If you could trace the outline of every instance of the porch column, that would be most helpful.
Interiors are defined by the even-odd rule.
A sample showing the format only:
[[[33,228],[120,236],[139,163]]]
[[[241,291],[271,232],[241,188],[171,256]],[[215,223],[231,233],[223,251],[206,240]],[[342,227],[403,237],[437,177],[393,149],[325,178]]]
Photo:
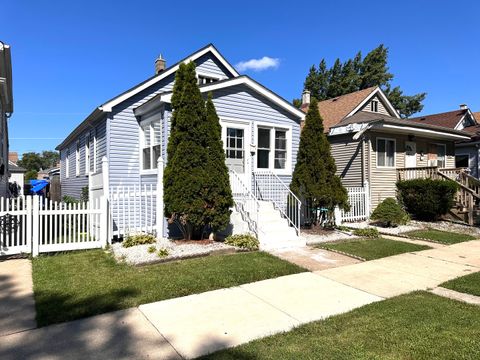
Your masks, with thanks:
[[[156,228],[157,238],[164,236],[164,204],[163,199],[164,191],[163,186],[164,164],[164,159],[160,156],[157,162],[157,179],[156,202]]]

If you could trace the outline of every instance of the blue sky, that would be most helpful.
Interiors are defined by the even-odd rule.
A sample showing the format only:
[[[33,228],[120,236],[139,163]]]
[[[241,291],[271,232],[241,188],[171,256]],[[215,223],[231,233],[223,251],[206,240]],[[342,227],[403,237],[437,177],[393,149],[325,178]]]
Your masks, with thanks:
[[[305,76],[310,66],[325,57],[330,64],[338,57],[342,60],[352,56],[360,49],[364,54],[383,42],[390,50],[390,71],[395,74],[394,85],[400,85],[406,93],[428,92],[423,114],[454,110],[462,103],[467,103],[473,110],[480,111],[480,95],[478,89],[480,82],[480,27],[478,23],[480,4],[475,1],[368,1],[252,1],[232,2],[212,0],[206,2],[172,1],[38,1],[1,1],[2,17],[0,25],[0,40],[12,45],[15,112],[10,121],[10,149],[19,153],[53,149],[76,125],[98,105],[152,75],[154,59],[161,52],[167,60],[167,66],[211,42],[215,45],[232,64],[266,57],[279,60],[262,72],[249,69],[242,71],[289,100],[300,96]]]

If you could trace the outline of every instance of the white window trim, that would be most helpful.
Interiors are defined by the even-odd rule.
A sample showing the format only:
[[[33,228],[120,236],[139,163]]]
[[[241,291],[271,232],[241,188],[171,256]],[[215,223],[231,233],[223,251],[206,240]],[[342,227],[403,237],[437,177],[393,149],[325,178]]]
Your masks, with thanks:
[[[370,103],[370,111],[373,112],[378,113],[379,111],[378,112],[379,105],[379,101],[376,99],[372,99]],[[374,108],[374,104],[376,104],[376,110],[372,109]]]
[[[69,166],[70,168],[70,149],[68,148],[66,149],[65,164],[65,178],[69,178],[70,171]]]
[[[257,165],[258,148],[256,148],[253,167],[255,171],[270,171],[275,174],[280,175],[292,175],[292,160],[291,162],[292,154],[292,125],[275,124],[264,122],[256,122],[255,125],[254,144],[258,147],[258,128],[270,129],[270,143],[269,164],[269,168],[258,168]],[[275,149],[275,133],[274,129],[282,130],[286,130],[286,140],[287,144],[286,160],[285,169],[274,169]]]
[[[162,151],[163,143],[162,145],[163,133],[162,120],[161,116],[153,116],[139,122],[139,159],[140,175],[153,175],[158,173],[158,169],[156,168],[147,169],[143,169],[143,151],[145,143],[144,136],[144,132],[143,128],[146,124],[149,126],[150,136],[151,142],[153,142],[154,138],[153,122],[158,121],[160,122],[161,129],[160,140],[160,146]],[[151,150],[150,155],[152,158],[153,154],[153,145],[150,145]],[[149,160],[152,161],[152,159]]]
[[[93,173],[96,173],[97,171],[97,133],[96,128],[93,132]]]
[[[90,132],[87,132],[85,136],[84,153],[85,151],[85,175],[89,175],[90,171],[91,162],[90,141],[91,139]]]
[[[395,138],[379,137],[377,137],[376,140],[376,152],[375,150],[376,155],[376,159],[375,164],[376,164],[376,168],[383,169],[395,169],[396,167],[396,150],[397,152],[396,140]],[[379,140],[392,141],[394,142],[393,164],[393,166],[382,166],[378,165],[378,153],[379,145],[378,147]]]
[[[77,177],[80,176],[80,142],[78,139],[76,142],[75,159],[75,172]]]
[[[199,77],[204,77],[212,79],[216,80],[213,82],[220,81],[226,79],[227,79],[227,77],[223,77],[219,75],[200,71],[196,71],[196,75],[197,81],[198,84]],[[210,82],[209,84],[211,84]]]

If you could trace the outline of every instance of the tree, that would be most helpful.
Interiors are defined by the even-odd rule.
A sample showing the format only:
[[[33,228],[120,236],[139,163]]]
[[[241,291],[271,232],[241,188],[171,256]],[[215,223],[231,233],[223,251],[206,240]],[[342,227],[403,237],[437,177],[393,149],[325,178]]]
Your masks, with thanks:
[[[42,151],[42,153],[30,152],[24,153],[18,163],[22,167],[28,170],[34,170],[38,172],[41,169],[47,169],[56,166],[60,158],[59,153],[55,151]]]
[[[209,141],[207,145],[207,161],[205,165],[205,170],[207,174],[208,185],[205,190],[206,210],[206,222],[214,232],[225,228],[229,223],[231,213],[230,209],[234,204],[230,184],[229,174],[225,159],[225,153],[221,137],[221,127],[212,98],[210,93],[206,105],[206,131],[209,135]]]
[[[25,179],[26,181],[31,180],[36,180],[38,176],[38,172],[36,170],[32,169],[33,170],[28,170],[25,174]]]
[[[46,169],[51,168],[56,166],[60,160],[60,157],[59,152],[55,151],[42,151],[41,155],[42,161],[42,165],[43,169]]]
[[[346,190],[341,183],[340,177],[336,175],[336,168],[335,161],[331,154],[330,145],[324,132],[323,121],[318,110],[318,101],[313,97],[305,120],[305,125],[301,134],[299,149],[297,155],[297,159],[290,188],[298,196],[304,200],[304,204],[308,207],[318,208],[322,207],[328,209],[331,215],[336,205],[342,208],[348,209],[348,195]],[[314,219],[314,224],[318,226],[318,219]]]
[[[172,104],[173,110],[170,136],[167,151],[168,160],[164,175],[164,192],[165,214],[170,220],[178,225],[183,234],[185,239],[200,238],[208,226],[215,231],[228,224],[230,214],[229,209],[232,203],[220,132],[218,120],[212,102],[208,107],[208,112],[197,84],[195,69],[195,64],[191,62],[187,64],[181,64],[176,74],[172,98]],[[222,154],[218,154],[220,145]],[[225,199],[220,198],[225,195]]]
[[[330,69],[328,68],[324,59],[322,59],[318,68],[314,66],[311,67],[304,83],[304,89],[309,90],[312,97],[316,97],[318,101],[340,96],[345,94],[375,86],[381,87],[389,100],[399,113],[402,118],[407,118],[423,109],[422,103],[426,96],[426,92],[413,95],[404,95],[402,90],[397,86],[392,89],[391,84],[394,75],[389,72],[388,63],[388,48],[382,44],[371,51],[362,59],[362,55],[359,51],[353,59],[349,59],[342,64],[338,58]],[[298,99],[294,99],[294,105],[300,107],[302,102]]]

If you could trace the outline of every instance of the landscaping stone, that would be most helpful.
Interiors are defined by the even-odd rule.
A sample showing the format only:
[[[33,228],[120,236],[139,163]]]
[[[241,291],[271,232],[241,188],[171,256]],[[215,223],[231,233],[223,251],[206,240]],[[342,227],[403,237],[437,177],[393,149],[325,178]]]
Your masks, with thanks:
[[[134,265],[143,265],[189,258],[205,256],[215,253],[232,253],[241,250],[233,246],[227,245],[221,242],[213,242],[209,243],[201,242],[197,243],[193,242],[187,242],[183,243],[180,241],[174,242],[167,239],[158,239],[155,244],[138,245],[126,248],[120,242],[112,245],[112,251],[115,257],[119,261],[124,261],[129,264]],[[167,249],[168,255],[161,257],[156,253],[161,249]],[[156,248],[155,252],[149,254],[148,250],[152,245]]]

